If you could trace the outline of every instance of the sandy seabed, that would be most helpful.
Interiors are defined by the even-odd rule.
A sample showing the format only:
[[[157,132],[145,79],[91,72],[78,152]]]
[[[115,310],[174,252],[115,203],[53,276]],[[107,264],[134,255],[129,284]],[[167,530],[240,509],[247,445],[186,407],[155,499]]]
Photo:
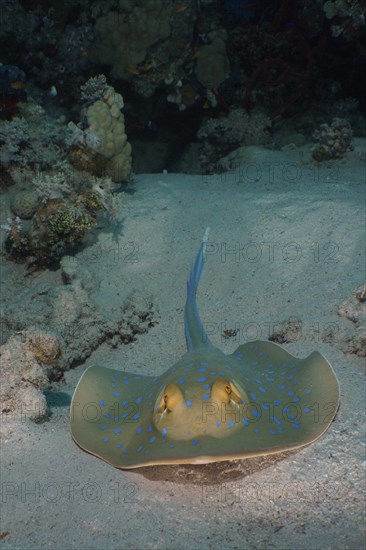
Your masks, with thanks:
[[[50,401],[51,418],[39,425],[26,418],[2,421],[1,467],[1,545],[13,549],[222,549],[360,549],[365,547],[364,491],[365,487],[364,406],[365,402],[364,359],[341,351],[337,338],[346,322],[337,315],[338,307],[365,281],[365,140],[356,140],[356,148],[344,159],[323,164],[312,162],[309,147],[287,152],[275,152],[255,147],[247,148],[247,165],[224,174],[208,176],[173,174],[140,175],[136,179],[135,192],[124,196],[121,228],[117,231],[101,227],[88,247],[76,255],[81,282],[88,272],[88,284],[94,287],[95,302],[104,313],[133,292],[153,303],[156,310],[154,326],[127,345],[100,344],[84,363],[66,372],[58,391],[65,399]],[[161,374],[185,354],[183,315],[187,274],[207,226],[211,226],[207,262],[197,297],[202,320],[213,343],[228,354],[249,339],[267,339],[273,326],[291,318],[302,322],[299,337],[284,347],[295,356],[304,357],[316,348],[331,362],[341,385],[341,406],[329,430],[311,446],[279,458],[193,466],[152,467],[133,471],[118,470],[79,449],[70,437],[68,403],[77,382],[86,367],[97,364],[143,374]],[[16,279],[18,292],[23,279],[30,289],[40,279],[62,286],[60,271],[33,275],[31,282],[23,266],[12,264],[3,258],[3,287],[9,303]],[[34,302],[23,303],[24,315],[37,314]],[[236,328],[236,338],[223,338],[223,331]]]

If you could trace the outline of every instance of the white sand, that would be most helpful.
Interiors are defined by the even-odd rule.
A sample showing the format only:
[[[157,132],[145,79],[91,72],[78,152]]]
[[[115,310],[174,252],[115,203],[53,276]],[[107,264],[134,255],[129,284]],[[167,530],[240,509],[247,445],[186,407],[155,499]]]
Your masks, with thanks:
[[[21,423],[3,423],[6,436],[1,448],[2,498],[1,531],[11,532],[0,544],[11,549],[242,549],[359,549],[365,547],[363,505],[365,455],[364,450],[364,359],[342,353],[337,346],[337,329],[334,343],[323,340],[331,323],[336,330],[343,322],[336,313],[338,305],[349,297],[365,280],[365,166],[361,159],[366,141],[357,140],[357,148],[343,160],[318,167],[310,160],[309,147],[286,153],[249,148],[251,165],[239,172],[206,178],[173,174],[137,176],[136,193],[124,196],[124,222],[118,238],[119,256],[112,251],[118,246],[106,229],[98,235],[102,253],[96,261],[91,260],[95,244],[78,259],[93,276],[99,289],[100,308],[111,308],[123,296],[134,290],[153,301],[160,313],[159,323],[131,344],[114,349],[103,343],[83,365],[66,373],[66,384],[60,389],[70,395],[86,365],[101,364],[134,372],[161,374],[185,353],[183,324],[186,278],[205,228],[211,226],[208,260],[198,294],[198,307],[213,343],[229,354],[246,339],[267,338],[269,327],[293,316],[304,324],[299,340],[284,347],[299,358],[318,348],[332,364],[341,385],[341,407],[331,428],[313,445],[246,476],[244,463],[210,465],[206,467],[152,468],[141,472],[121,471],[80,450],[71,439],[68,424],[68,406],[54,408],[52,420],[39,426],[28,420]],[[240,327],[240,338],[222,341],[222,330]]]

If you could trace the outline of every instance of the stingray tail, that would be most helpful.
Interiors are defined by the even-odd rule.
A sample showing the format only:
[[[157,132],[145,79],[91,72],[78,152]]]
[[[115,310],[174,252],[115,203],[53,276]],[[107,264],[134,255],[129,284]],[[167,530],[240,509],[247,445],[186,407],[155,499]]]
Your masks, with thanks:
[[[199,316],[196,300],[196,293],[203,269],[206,258],[206,244],[208,239],[209,229],[208,227],[204,234],[194,265],[192,266],[187,284],[187,298],[185,306],[185,313],[184,317],[185,327],[185,333],[187,344],[188,351],[203,345],[212,345],[206,334]]]

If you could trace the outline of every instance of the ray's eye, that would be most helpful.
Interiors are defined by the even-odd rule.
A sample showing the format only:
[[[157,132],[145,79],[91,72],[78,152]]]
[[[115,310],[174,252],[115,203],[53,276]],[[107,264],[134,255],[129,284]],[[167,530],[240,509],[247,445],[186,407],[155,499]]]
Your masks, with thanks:
[[[163,396],[163,402],[161,406],[159,407],[158,412],[161,413],[165,411],[170,412],[168,408],[168,394],[165,393]]]
[[[177,385],[173,384],[169,384],[164,390],[162,394],[158,403],[158,407],[157,409],[159,414],[168,413],[173,412],[180,404],[184,402],[184,398],[181,391]]]
[[[217,378],[212,386],[211,393],[211,397],[215,402],[220,403],[227,403],[231,402],[237,405],[243,402],[245,398],[245,394],[237,385],[226,380],[222,378]]]

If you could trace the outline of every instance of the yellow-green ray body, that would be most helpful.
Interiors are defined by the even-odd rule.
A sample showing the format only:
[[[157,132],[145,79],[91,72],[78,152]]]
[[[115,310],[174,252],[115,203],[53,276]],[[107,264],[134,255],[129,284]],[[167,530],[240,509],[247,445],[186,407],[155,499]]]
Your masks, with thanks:
[[[187,299],[185,309],[185,328],[188,351],[176,364],[159,377],[142,376],[97,366],[87,369],[78,383],[71,403],[71,429],[73,437],[80,447],[119,468],[132,468],[158,464],[190,463],[197,464],[276,453],[307,445],[317,439],[331,424],[339,404],[339,385],[331,366],[319,352],[314,352],[305,359],[297,359],[276,344],[265,341],[255,341],[242,345],[231,355],[226,355],[211,344],[204,330],[198,314],[195,297],[205,258],[206,231],[187,285]]]

